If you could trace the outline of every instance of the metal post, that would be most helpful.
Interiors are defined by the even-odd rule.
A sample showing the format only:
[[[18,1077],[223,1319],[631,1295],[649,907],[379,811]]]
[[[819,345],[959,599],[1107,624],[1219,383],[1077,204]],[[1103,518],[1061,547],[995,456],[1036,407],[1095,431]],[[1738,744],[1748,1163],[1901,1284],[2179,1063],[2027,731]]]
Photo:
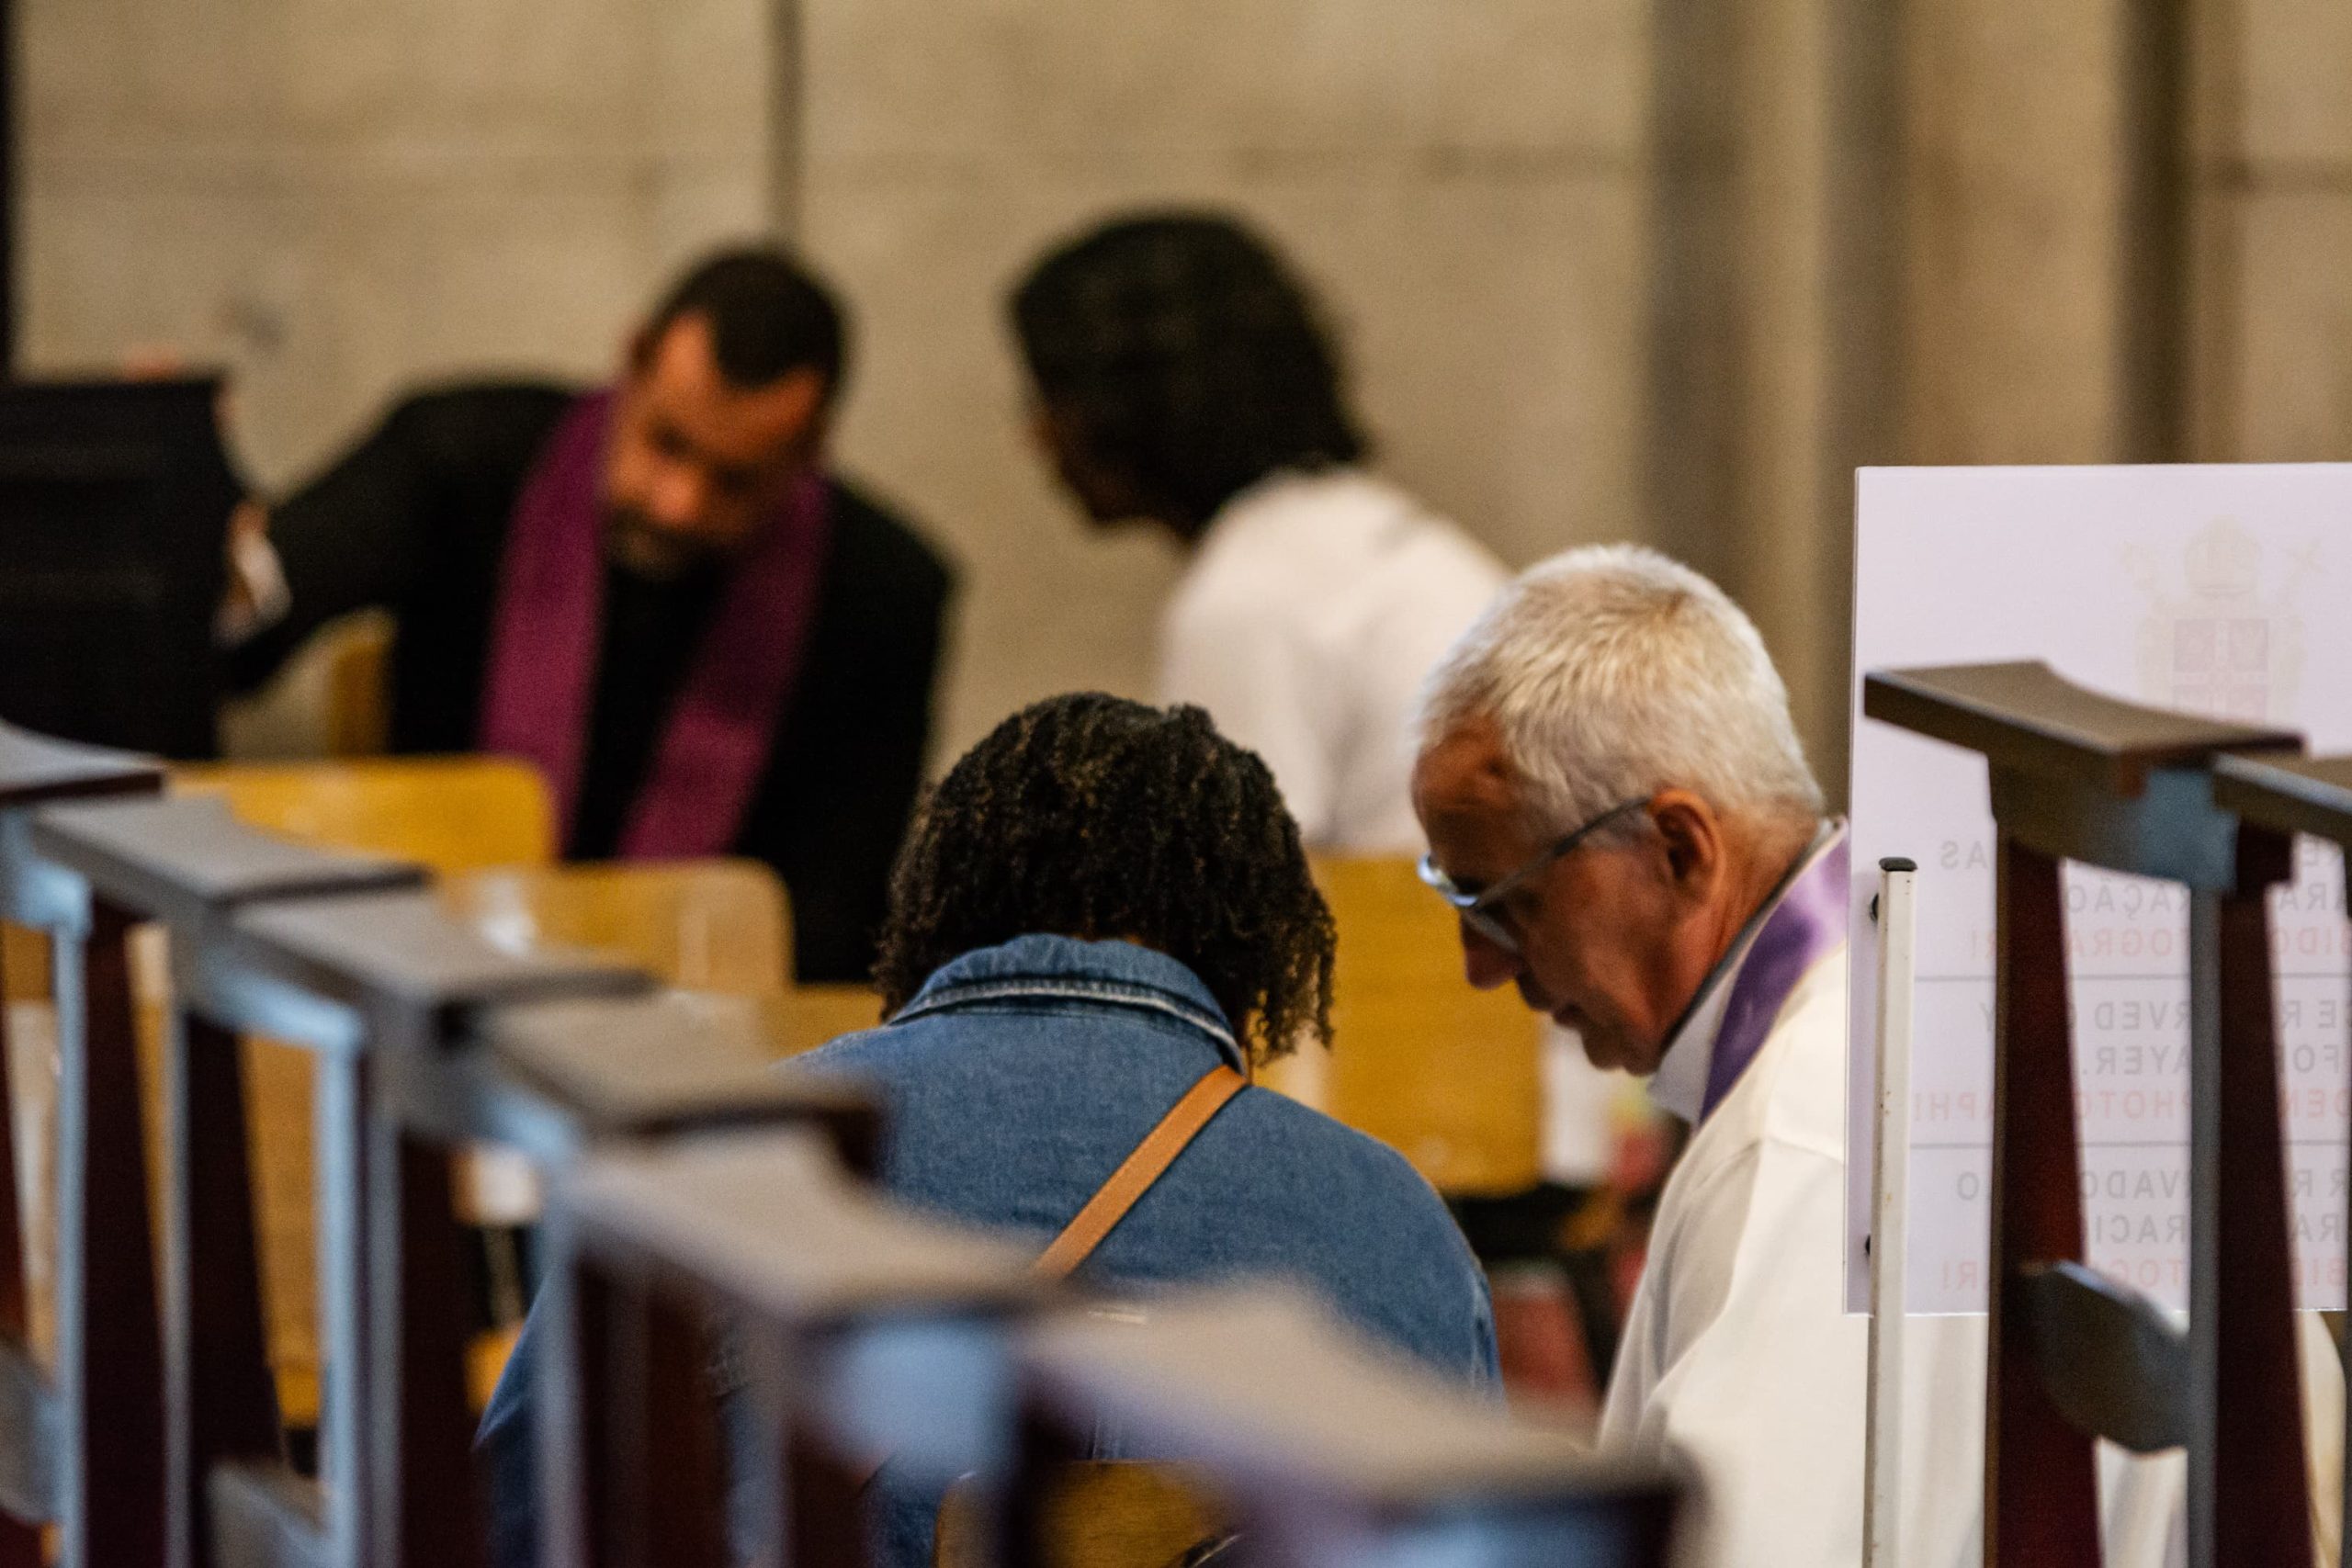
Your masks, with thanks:
[[[322,1053],[318,1066],[314,1103],[320,1311],[327,1354],[320,1425],[320,1474],[326,1495],[326,1535],[337,1563],[359,1563],[373,1539],[367,1414],[371,1408],[368,1382],[373,1365],[368,1334],[364,1181],[367,1123],[364,1078],[368,1067],[356,1043]]]
[[[2219,1394],[2219,1255],[2222,1185],[2221,897],[2200,889],[2192,893],[2189,908],[2190,1008],[2189,1289],[2189,1439],[2187,1451],[2187,1562],[2190,1568],[2219,1568],[2215,1562],[2215,1417]]]
[[[1873,1201],[1870,1234],[1871,1300],[1868,1411],[1866,1426],[1865,1568],[1896,1568],[1901,1562],[1902,1424],[1910,1085],[1909,1060],[1912,1036],[1916,916],[1916,863],[1906,858],[1882,860],[1882,885],[1877,902],[1879,953]]]

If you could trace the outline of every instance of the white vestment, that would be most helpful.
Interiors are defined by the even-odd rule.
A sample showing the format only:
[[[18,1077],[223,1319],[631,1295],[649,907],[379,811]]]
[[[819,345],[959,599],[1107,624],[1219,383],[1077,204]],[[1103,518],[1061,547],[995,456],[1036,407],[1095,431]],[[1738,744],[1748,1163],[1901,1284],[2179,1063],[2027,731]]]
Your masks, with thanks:
[[[1357,468],[1278,472],[1233,497],[1212,519],[1163,617],[1159,654],[1160,699],[1203,706],[1224,735],[1263,757],[1310,848],[1358,853],[1419,853],[1424,844],[1408,796],[1413,720],[1422,682],[1453,640],[1476,618],[1507,580],[1503,567],[1476,541],[1389,483]]]
[[[1788,995],[1759,1050],[1715,1108],[1698,1123],[1663,1192],[1601,1418],[1603,1444],[1667,1445],[1692,1465],[1702,1492],[1682,1561],[1713,1568],[1849,1568],[1861,1562],[1868,1324],[1843,1311],[1846,950],[1841,944],[1810,968]],[[1973,1568],[1980,1563],[1985,1325],[1982,1316],[1913,1318],[1906,1327],[1901,1568]],[[2102,1444],[2106,1568],[2151,1568],[2182,1562],[2183,1461],[2177,1452],[2139,1461]],[[2316,1316],[2301,1319],[2317,1535],[2332,1544],[2335,1530],[2343,1386],[2340,1364]],[[1652,1091],[1669,1111],[1697,1121],[1729,983],[1745,955],[1737,947],[1668,1049]]]

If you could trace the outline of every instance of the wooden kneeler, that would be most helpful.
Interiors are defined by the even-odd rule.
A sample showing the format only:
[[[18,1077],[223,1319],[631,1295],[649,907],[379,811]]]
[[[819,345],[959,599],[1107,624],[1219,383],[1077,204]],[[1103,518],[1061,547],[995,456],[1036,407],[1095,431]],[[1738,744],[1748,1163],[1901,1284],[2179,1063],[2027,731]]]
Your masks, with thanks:
[[[1514,1422],[1502,1407],[1366,1343],[1306,1298],[1283,1290],[1225,1289],[1157,1298],[1121,1314],[1060,1310],[1023,1335],[1019,1359],[1023,1411],[1021,1456],[1003,1512],[1000,1568],[1030,1568],[1064,1560],[1052,1529],[1058,1482],[1101,1428],[1118,1432],[1124,1453],[1196,1477],[1237,1532],[1213,1559],[1218,1563],[1309,1568],[1370,1561],[1407,1568],[1469,1562],[1577,1563],[1581,1568],[1660,1568],[1668,1559],[1680,1486],[1650,1464],[1595,1460],[1586,1443]]]
[[[2303,833],[2335,842],[2345,856],[2346,875],[2352,875],[2352,755],[2320,759],[2229,757],[2215,762],[2215,804],[2238,814],[2245,822],[2277,833]],[[2343,1482],[2343,1501],[2352,1506],[2352,1464],[2347,1464]],[[2352,1568],[2352,1534],[2345,1534],[2340,1561]],[[2346,1402],[2346,1454],[2352,1454],[2352,1401]],[[2352,1256],[2347,1256],[2347,1276],[2352,1276]]]
[[[442,1146],[462,1138],[492,1137],[556,1162],[597,1141],[775,1120],[818,1121],[859,1158],[871,1158],[876,1118],[861,1096],[773,1072],[747,1026],[721,1023],[688,997],[635,998],[644,977],[587,955],[513,956],[484,946],[421,891],[423,871],[396,862],[320,851],[244,828],[214,798],[44,810],[29,836],[47,865],[80,880],[108,903],[163,921],[172,936],[180,1021],[166,1056],[170,1173],[168,1383],[175,1427],[173,1495],[197,1563],[461,1562],[478,1551],[479,1522],[467,1506],[470,1414],[447,1403],[465,1318]],[[322,1051],[322,1280],[335,1336],[326,1497],[284,1467],[262,1334],[238,1032],[273,1032]],[[250,929],[275,901],[290,908],[276,943]]]
[[[367,1568],[458,1568],[482,1561],[486,1537],[469,1450],[473,1423],[464,1376],[470,1296],[453,1193],[451,1148],[407,1118],[411,1083],[432,1076],[441,1052],[489,1008],[539,1000],[642,994],[652,983],[640,971],[591,953],[499,950],[448,917],[429,892],[399,891],[271,902],[239,911],[206,947],[207,981],[254,999],[257,1032],[323,1043],[318,1093],[322,1281],[331,1358],[321,1435],[332,1539]]]
[[[870,1177],[880,1154],[881,1117],[871,1097],[842,1082],[780,1066],[756,1014],[705,994],[664,991],[643,996],[528,1003],[483,1010],[445,1049],[403,1076],[402,1113],[412,1125],[450,1141],[482,1140],[513,1147],[546,1168],[559,1168],[590,1150],[656,1143],[672,1137],[784,1124],[808,1124],[822,1134],[847,1168]]]
[[[879,1145],[879,1118],[870,1100],[848,1089],[777,1070],[748,1019],[681,993],[651,993],[647,976],[591,954],[539,949],[519,955],[489,945],[425,895],[270,906],[239,921],[224,949],[232,962],[343,1003],[367,1020],[365,1270],[368,1391],[376,1401],[366,1462],[372,1496],[369,1563],[390,1568],[435,1568],[479,1560],[484,1523],[472,1506],[471,1415],[464,1401],[464,1305],[449,1167],[454,1147],[477,1139],[506,1145],[535,1159],[552,1179],[591,1150],[659,1145],[665,1139],[720,1130],[804,1123],[835,1154],[869,1170]],[[716,1425],[707,1382],[707,1325],[651,1302],[613,1303],[606,1321],[673,1375],[661,1386],[677,1391],[665,1439],[628,1479],[647,1483],[674,1472],[689,1479],[653,1490],[668,1501],[695,1495],[695,1476],[717,1477]]]
[[[1997,836],[1997,950],[1984,1544],[1987,1563],[2074,1566],[2100,1561],[2094,1435],[2143,1451],[2181,1444],[2188,1450],[2188,1561],[2193,1568],[2279,1568],[2309,1562],[2308,1520],[2266,893],[2291,874],[2286,836],[2245,824],[2216,801],[2211,767],[2225,753],[2299,751],[2298,736],[2134,706],[2073,686],[2039,661],[1871,673],[1864,682],[1864,715],[1985,755]],[[2184,1344],[2151,1304],[2085,1269],[2061,864],[2067,860],[2184,884],[2190,892],[2190,1325]]]
[[[232,1540],[260,1533],[294,1548],[297,1560],[333,1556],[323,1535],[316,1491],[287,1466],[265,1333],[250,1169],[248,1111],[239,1032],[260,1025],[248,1001],[222,984],[208,955],[234,912],[276,898],[345,896],[424,884],[423,869],[378,857],[325,852],[250,829],[214,798],[176,798],[132,803],[60,807],[38,813],[27,837],[41,862],[83,886],[98,904],[163,924],[175,964],[175,1015],[164,1048],[164,1250],[166,1269],[164,1391],[172,1431],[169,1504],[189,1562],[202,1566],[243,1556],[220,1551],[210,1499],[214,1487],[227,1487],[245,1506],[232,1506]]]
[[[515,1005],[485,1010],[464,1038],[404,1078],[401,1112],[409,1124],[447,1139],[497,1141],[535,1159],[547,1180],[562,1182],[572,1163],[592,1152],[648,1151],[675,1138],[801,1125],[824,1141],[845,1168],[870,1177],[879,1156],[881,1116],[870,1097],[843,1084],[777,1066],[753,1015],[703,996],[669,991],[643,997]],[[542,1427],[569,1429],[559,1411],[567,1393],[586,1416],[598,1496],[623,1489],[658,1513],[652,1538],[669,1543],[662,1562],[696,1561],[695,1540],[717,1546],[726,1467],[718,1447],[720,1390],[710,1371],[726,1357],[720,1331],[707,1314],[682,1308],[675,1296],[615,1283],[597,1298],[595,1338],[606,1352],[578,1365],[580,1382],[540,1404]],[[660,1434],[624,1461],[614,1460],[607,1434],[646,1431]],[[560,1445],[542,1439],[541,1451],[552,1455]]]
[[[750,1417],[738,1427],[758,1434],[748,1481],[760,1488],[760,1540],[747,1543],[752,1560],[783,1568],[851,1568],[868,1560],[860,1501],[867,1486],[908,1483],[935,1493],[964,1473],[1000,1479],[1009,1460],[1012,1427],[1011,1342],[1015,1315],[1040,1299],[1030,1247],[892,1207],[846,1169],[812,1131],[775,1130],[710,1134],[578,1161],[550,1184],[549,1225],[556,1258],[539,1308],[553,1314],[539,1382],[545,1560],[589,1568],[720,1568],[739,1560],[727,1538],[723,1461],[692,1446],[702,1432],[712,1369],[664,1354],[658,1325],[729,1320]]]
[[[0,919],[47,932],[59,1026],[56,1306],[56,1376],[45,1374],[28,1343],[28,1299],[4,1008],[0,1008],[0,1568],[34,1568],[44,1562],[40,1526],[55,1522],[66,1567],[161,1564],[164,1551],[164,1437],[161,1349],[127,941],[129,920],[42,868],[25,843],[30,808],[62,799],[153,795],[163,787],[161,767],[143,758],[40,737],[0,723]]]

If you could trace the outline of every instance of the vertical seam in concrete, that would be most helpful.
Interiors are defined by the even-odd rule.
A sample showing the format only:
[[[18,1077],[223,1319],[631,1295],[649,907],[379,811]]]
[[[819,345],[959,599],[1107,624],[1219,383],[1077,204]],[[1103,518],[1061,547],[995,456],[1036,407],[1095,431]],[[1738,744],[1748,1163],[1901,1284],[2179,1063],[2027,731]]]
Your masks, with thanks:
[[[1735,560],[1739,483],[1738,441],[1743,358],[1739,340],[1740,292],[1732,259],[1737,254],[1735,110],[1736,50],[1730,8],[1704,0],[1653,0],[1652,124],[1655,175],[1650,195],[1651,254],[1647,482],[1655,536],[1664,549],[1719,580]]]
[[[775,232],[797,244],[803,241],[804,170],[806,158],[804,32],[801,0],[768,0],[770,25],[770,85],[768,113],[768,219]]]
[[[2119,395],[2115,412],[2117,449],[2125,461],[2169,461],[2184,457],[2193,442],[2188,381],[2194,315],[2192,182],[2188,175],[2188,136],[2190,0],[2139,0],[2119,10],[2118,56],[2122,196],[2117,259]]]
[[[2191,231],[2192,355],[2188,366],[2191,443],[2186,457],[2205,461],[2233,461],[2243,451],[2244,350],[2244,221],[2253,182],[2240,177],[2248,165],[2245,144],[2247,82],[2245,73],[2246,16],[2242,0],[2191,0],[2199,74],[2191,85]]]
[[[1828,56],[1823,251],[1827,359],[1820,457],[1822,547],[1815,573],[1824,626],[1840,649],[1850,649],[1855,470],[1861,466],[1899,461],[1902,456],[1906,217],[1905,47],[1906,7],[1903,0],[1829,0],[1825,16]],[[1830,754],[1814,758],[1829,795],[1843,803],[1850,694],[1840,688],[1823,710]],[[1848,660],[1832,655],[1827,670],[1845,673]]]

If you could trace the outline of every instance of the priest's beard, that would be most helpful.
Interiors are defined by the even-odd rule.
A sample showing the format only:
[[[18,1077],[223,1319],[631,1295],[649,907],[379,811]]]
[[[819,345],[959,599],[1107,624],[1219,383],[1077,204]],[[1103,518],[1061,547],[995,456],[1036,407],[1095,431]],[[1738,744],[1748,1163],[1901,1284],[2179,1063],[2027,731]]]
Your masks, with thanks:
[[[607,507],[605,522],[605,554],[610,562],[630,575],[650,582],[673,582],[724,563],[727,554],[702,539],[661,527],[634,508],[615,505]]]

